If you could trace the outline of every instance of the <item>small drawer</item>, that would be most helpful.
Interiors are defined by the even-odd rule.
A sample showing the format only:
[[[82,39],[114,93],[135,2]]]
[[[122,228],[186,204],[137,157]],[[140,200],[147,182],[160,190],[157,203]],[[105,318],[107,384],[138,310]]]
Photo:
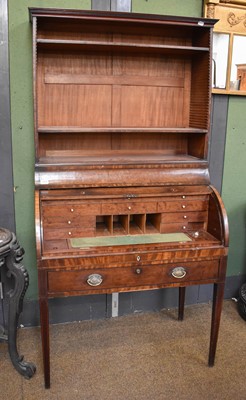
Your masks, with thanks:
[[[43,218],[49,217],[53,217],[62,216],[69,219],[73,217],[74,218],[81,215],[95,215],[100,214],[101,210],[101,206],[99,203],[87,202],[75,203],[61,202],[57,202],[56,205],[53,201],[51,206],[48,201],[42,203],[42,214]]]
[[[184,222],[185,223],[164,223],[160,225],[160,233],[169,233],[182,232],[186,232],[188,229],[188,224]]]
[[[68,226],[67,229],[56,229],[44,228],[43,232],[44,240],[50,240],[67,239],[79,237],[88,237],[95,236],[95,227],[87,227],[73,228]]]
[[[125,201],[127,202],[113,203],[103,203],[102,206],[102,214],[104,215],[115,214],[113,215],[122,214],[134,214],[151,213],[155,213],[157,209],[157,203],[155,202],[137,202]]]
[[[208,208],[208,202],[205,200],[188,200],[184,199],[183,201],[162,201],[158,203],[158,212],[177,212],[196,211],[206,211]]]
[[[204,226],[205,222],[193,222],[185,221],[181,223],[164,223],[160,225],[160,233],[166,233],[185,232],[191,230],[200,230],[204,229]]]
[[[48,217],[43,218],[43,228],[46,229],[60,229],[66,228],[64,229],[80,228],[87,229],[95,226],[96,221],[96,217],[92,215],[87,216],[81,215],[74,217],[73,215],[68,217],[63,215],[62,216]]]
[[[173,213],[175,212],[169,213],[162,213],[161,216],[161,223],[174,223],[179,222],[185,224],[189,222],[199,222],[206,221],[207,219],[207,212],[203,211],[191,212],[187,211],[189,212],[185,212]]]

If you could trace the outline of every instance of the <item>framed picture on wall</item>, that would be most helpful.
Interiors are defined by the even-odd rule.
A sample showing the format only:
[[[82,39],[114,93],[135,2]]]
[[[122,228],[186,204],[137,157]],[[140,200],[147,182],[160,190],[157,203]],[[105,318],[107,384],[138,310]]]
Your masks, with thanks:
[[[217,93],[237,95],[246,95],[246,0],[237,0],[233,1],[223,0],[204,0],[204,16],[208,18],[215,18],[219,21],[215,24],[213,38],[213,56],[212,61],[213,65],[212,92]]]

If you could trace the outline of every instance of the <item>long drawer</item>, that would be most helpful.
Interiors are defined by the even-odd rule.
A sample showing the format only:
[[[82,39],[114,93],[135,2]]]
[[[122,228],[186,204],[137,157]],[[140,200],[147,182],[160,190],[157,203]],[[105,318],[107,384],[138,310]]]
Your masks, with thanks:
[[[219,260],[213,260],[211,261],[205,261],[173,264],[144,266],[124,267],[107,269],[97,268],[86,270],[52,271],[48,272],[48,289],[49,293],[78,292],[93,290],[98,291],[106,289],[119,288],[119,289],[126,288],[126,290],[140,286],[150,286],[190,282],[212,280],[218,278],[219,268]]]

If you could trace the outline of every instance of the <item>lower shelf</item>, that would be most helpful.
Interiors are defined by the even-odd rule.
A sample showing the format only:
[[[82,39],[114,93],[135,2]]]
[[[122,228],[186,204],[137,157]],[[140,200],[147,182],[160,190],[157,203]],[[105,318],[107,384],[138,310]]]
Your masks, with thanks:
[[[46,152],[46,156],[40,158],[38,164],[39,166],[46,165],[100,165],[110,165],[114,164],[119,165],[129,165],[129,163],[136,164],[144,164],[146,167],[146,159],[148,164],[158,164],[178,162],[191,162],[206,161],[187,154],[166,154],[162,151],[130,151],[114,150],[106,152],[90,151],[91,153],[79,151],[50,151]]]

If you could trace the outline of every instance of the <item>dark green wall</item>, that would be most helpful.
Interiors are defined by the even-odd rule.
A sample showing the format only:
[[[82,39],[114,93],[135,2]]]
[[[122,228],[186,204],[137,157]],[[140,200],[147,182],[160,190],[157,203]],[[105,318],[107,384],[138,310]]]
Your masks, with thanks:
[[[152,14],[159,14],[187,16],[200,17],[202,14],[202,0],[175,0],[177,1],[171,0],[132,0],[132,12],[140,12]]]
[[[29,22],[28,7],[48,7],[91,9],[91,0],[52,0],[48,1],[34,0],[9,0],[9,38],[10,60],[11,108],[13,147],[16,222],[18,239],[26,250],[25,263],[30,275],[30,284],[26,298],[32,299],[37,297],[37,277],[35,255],[34,207],[34,156],[32,86],[32,61],[31,26]],[[231,231],[231,244],[229,262],[228,275],[234,275],[246,273],[245,252],[245,212],[246,186],[244,178],[245,143],[244,138],[246,131],[246,98],[231,96],[229,104],[226,151],[223,186],[222,194],[228,211]],[[139,12],[194,16],[202,16],[202,0],[179,0],[175,1],[165,0],[132,0],[132,12]]]
[[[222,192],[222,196],[228,213],[230,233],[230,243],[228,269],[227,276],[243,274],[246,274],[246,237],[245,233],[246,227],[246,97],[236,96],[230,96],[229,101],[227,125],[226,147],[224,169]]]
[[[30,283],[26,298],[36,298],[37,294],[37,277],[35,247],[34,214],[34,145],[33,112],[32,75],[32,28],[29,20],[28,7],[46,7],[90,9],[91,4],[91,0],[53,0],[47,1],[43,0],[9,0],[9,37],[10,71],[11,111],[14,178],[15,194],[16,228],[18,239],[25,250],[25,256],[24,261],[30,276]]]

